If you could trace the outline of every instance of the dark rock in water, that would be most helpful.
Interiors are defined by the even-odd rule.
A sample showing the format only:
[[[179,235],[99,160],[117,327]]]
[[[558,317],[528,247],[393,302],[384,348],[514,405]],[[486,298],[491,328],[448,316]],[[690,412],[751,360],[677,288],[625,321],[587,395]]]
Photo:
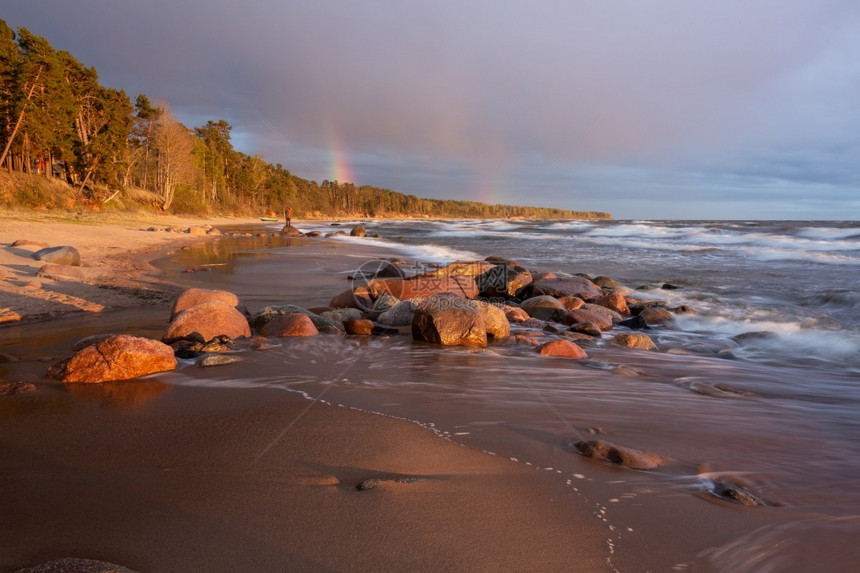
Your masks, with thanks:
[[[661,289],[666,290],[676,290],[680,288],[679,286],[669,283],[664,283],[661,287]]]
[[[681,305],[675,308],[674,307],[673,312],[677,314],[691,314],[696,312],[693,308],[687,305]]]
[[[745,488],[735,485],[718,481],[710,481],[709,492],[713,495],[718,498],[747,506],[767,506],[772,505],[765,500],[757,496]]]
[[[233,355],[219,354],[206,354],[198,359],[195,363],[195,365],[202,368],[218,366],[236,363],[244,361],[241,357]]]
[[[52,377],[65,383],[81,382],[96,383],[133,379],[152,373],[168,371],[175,369],[177,362],[172,348],[158,341],[129,335],[116,335],[92,345],[87,346],[72,356],[52,366],[47,374]]]
[[[300,237],[304,234],[299,230],[291,225],[290,224],[284,226],[280,232],[280,236],[293,237]]]
[[[0,383],[0,396],[9,396],[36,391],[36,386],[30,383],[20,382],[7,382],[5,383]]]
[[[567,296],[575,296],[587,301],[594,299],[600,296],[601,292],[600,288],[585,277],[574,276],[574,277],[537,280],[524,288],[523,293],[529,296],[549,295],[557,298]]]
[[[307,233],[306,234],[307,237],[318,237],[322,236],[322,233],[320,231],[314,230],[316,231],[311,231]]]
[[[591,280],[596,285],[602,288],[611,289],[616,289],[621,287],[616,281],[611,278],[604,276],[598,276]]]
[[[739,343],[745,343],[761,341],[773,341],[778,339],[779,337],[777,333],[770,331],[751,331],[734,336],[731,339]]]
[[[300,313],[289,313],[285,314],[280,314],[269,321],[259,330],[261,335],[281,338],[288,337],[295,337],[314,336],[319,334],[318,329],[307,315]]]
[[[374,324],[371,334],[378,336],[392,336],[400,334],[400,330],[396,328],[389,327],[377,324]]]
[[[646,308],[640,312],[638,316],[642,318],[650,325],[663,324],[674,321],[674,315],[668,310],[663,307],[652,307]]]
[[[421,480],[416,477],[393,477],[391,478],[372,478],[364,480],[358,484],[357,483],[356,489],[360,491],[366,491],[379,488],[387,483],[404,484],[410,484],[419,482]]]
[[[508,261],[502,262],[487,261],[493,265],[475,278],[482,296],[490,298],[507,298],[514,297],[522,289],[532,282],[532,275],[527,269],[515,262]]]
[[[565,448],[590,458],[606,461],[632,469],[641,470],[648,470],[656,468],[666,463],[668,459],[653,453],[649,453],[626,447],[613,445],[607,442],[594,440],[586,441],[575,441],[571,440],[564,444]]]
[[[346,308],[355,308],[361,310],[368,310],[373,308],[373,303],[369,289],[363,286],[359,286],[352,289],[347,290],[333,297],[329,304],[330,307],[335,309]]]
[[[415,340],[439,344],[444,346],[455,345],[486,347],[487,343],[487,336],[486,325],[480,311],[476,308],[468,304],[467,299],[454,300],[459,297],[436,295],[430,297],[416,309],[412,324],[412,333]]]
[[[417,305],[415,302],[409,300],[405,301],[401,301],[379,315],[376,320],[380,324],[387,326],[404,326],[411,325]]]
[[[327,328],[332,328],[340,332],[343,331],[342,323],[313,313],[304,308],[293,305],[274,305],[265,307],[260,310],[249,319],[252,328],[258,331],[268,322],[280,315],[295,313],[303,314],[309,317],[316,328],[321,331]],[[331,307],[338,308],[333,303]]]
[[[384,260],[374,260],[362,264],[356,272],[348,278],[354,281],[368,281],[377,278],[405,278],[406,274],[396,263]]]
[[[553,297],[545,294],[540,296],[530,297],[522,302],[520,308],[526,312],[532,317],[541,320],[557,320],[563,316],[566,311],[563,304]]]
[[[650,330],[650,327],[642,316],[637,315],[623,321],[618,324],[621,326],[635,330]]]
[[[79,252],[73,246],[58,246],[45,248],[35,252],[31,256],[34,260],[63,265],[80,266],[81,261]]]
[[[367,233],[365,227],[361,225],[357,225],[350,231],[350,236],[357,237],[366,237]]]

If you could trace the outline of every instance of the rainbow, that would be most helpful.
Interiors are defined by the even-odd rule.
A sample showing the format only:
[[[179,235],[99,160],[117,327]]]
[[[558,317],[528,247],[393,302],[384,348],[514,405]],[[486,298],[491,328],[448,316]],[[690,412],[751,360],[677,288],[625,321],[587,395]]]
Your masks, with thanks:
[[[330,164],[329,167],[329,180],[341,183],[353,183],[354,179],[352,171],[349,164],[347,155],[343,148],[341,142],[334,129],[330,127],[328,131]]]

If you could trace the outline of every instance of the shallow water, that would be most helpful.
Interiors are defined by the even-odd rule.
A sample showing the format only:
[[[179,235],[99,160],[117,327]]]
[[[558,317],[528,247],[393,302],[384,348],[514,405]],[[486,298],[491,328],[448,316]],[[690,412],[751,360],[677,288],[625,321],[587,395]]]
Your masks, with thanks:
[[[457,259],[503,255],[539,270],[611,276],[628,287],[652,286],[652,290],[634,290],[630,295],[692,306],[696,313],[680,316],[675,325],[651,330],[658,352],[622,351],[597,342],[587,347],[590,359],[581,363],[535,356],[527,347],[496,345],[487,350],[438,348],[412,342],[410,335],[365,339],[324,336],[310,340],[288,341],[267,352],[249,354],[244,364],[203,372],[189,367],[178,370],[173,381],[185,384],[282,387],[318,400],[414,420],[455,441],[557,473],[580,495],[594,495],[597,518],[608,523],[616,568],[623,564],[624,548],[661,540],[639,508],[642,503],[673,503],[697,513],[717,510],[734,525],[718,533],[688,514],[682,517],[714,539],[698,553],[669,556],[655,564],[680,570],[795,571],[804,562],[832,571],[852,570],[860,552],[853,540],[860,531],[860,318],[860,225],[855,222],[662,222],[378,221],[367,225],[385,239],[330,239],[326,245],[365,244],[406,259],[415,271]],[[302,249],[236,241],[224,243],[204,256],[219,272],[192,278],[240,293],[253,311],[267,303],[322,305],[347,286],[345,276],[374,254],[369,250],[338,266],[324,261],[297,278],[288,264]],[[673,461],[653,472],[636,472],[587,461],[562,446],[566,441],[597,438],[662,455]],[[709,495],[716,481],[742,487],[765,501],[768,507],[742,508]],[[590,481],[619,485],[616,496],[588,487]],[[193,252],[190,259],[165,263],[167,271],[200,260]],[[732,337],[762,330],[771,335],[739,342]],[[333,230],[326,223],[304,229]],[[665,282],[680,287],[672,291],[660,288]]]

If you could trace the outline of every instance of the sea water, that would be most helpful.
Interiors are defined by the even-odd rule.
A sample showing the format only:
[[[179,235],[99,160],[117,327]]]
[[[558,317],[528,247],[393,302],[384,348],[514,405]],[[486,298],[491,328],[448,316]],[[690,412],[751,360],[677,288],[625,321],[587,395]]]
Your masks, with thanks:
[[[250,358],[248,368],[176,376],[179,383],[282,387],[316,400],[418,421],[447,439],[558,473],[574,487],[582,477],[618,483],[618,496],[597,503],[616,511],[618,521],[610,524],[612,547],[623,547],[618,531],[648,528],[633,506],[644,498],[678,500],[699,496],[705,504],[716,481],[740,486],[767,503],[754,514],[736,514],[756,524],[694,555],[670,556],[654,565],[738,571],[792,571],[809,563],[822,570],[851,570],[859,556],[855,541],[860,531],[860,312],[860,225],[856,222],[756,221],[376,221],[362,222],[378,239],[340,237],[331,240],[375,245],[386,258],[400,258],[413,273],[458,260],[503,256],[534,270],[610,277],[630,289],[631,297],[691,308],[672,324],[648,330],[658,349],[650,352],[614,348],[605,341],[624,329],[619,327],[585,347],[590,358],[581,362],[540,358],[527,346],[492,344],[488,349],[444,348],[412,343],[410,336],[362,339],[324,336],[285,344]],[[583,439],[598,439],[655,453],[673,461],[665,469],[646,474],[584,463],[563,444]],[[231,272],[241,273],[279,265],[277,246],[269,256],[239,258]],[[338,226],[309,223],[302,230],[334,231]],[[338,292],[318,293],[321,305]],[[726,512],[751,510],[721,507]]]

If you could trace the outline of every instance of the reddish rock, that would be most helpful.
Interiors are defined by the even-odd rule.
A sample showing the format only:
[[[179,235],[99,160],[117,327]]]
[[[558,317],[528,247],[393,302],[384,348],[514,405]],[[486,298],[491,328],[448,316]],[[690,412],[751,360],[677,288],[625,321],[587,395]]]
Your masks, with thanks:
[[[641,333],[626,333],[615,336],[610,342],[613,344],[629,348],[645,350],[652,350],[656,348],[656,346],[650,337]]]
[[[524,311],[531,317],[541,320],[556,320],[564,315],[565,311],[564,307],[558,300],[551,296],[535,296],[527,299],[522,302],[520,308]]]
[[[583,309],[577,309],[568,312],[561,318],[561,322],[566,325],[573,325],[578,323],[589,322],[594,324],[602,330],[609,330],[613,327],[613,323],[611,319],[599,313]]]
[[[563,278],[545,279],[535,281],[525,289],[529,296],[534,296],[547,295],[559,298],[566,296],[575,296],[587,301],[597,298],[602,294],[600,288],[585,277],[574,276],[574,277]]]
[[[630,311],[627,305],[625,297],[619,293],[608,293],[610,294],[603,295],[594,300],[594,304],[600,305],[616,312],[623,316],[630,316]]]
[[[484,321],[487,335],[497,340],[507,338],[510,334],[510,324],[503,310],[498,306],[482,301],[469,301],[470,304],[476,306]]]
[[[155,340],[127,335],[116,335],[84,348],[71,357],[56,364],[49,369],[49,375],[65,383],[78,382],[96,383],[131,379],[158,372],[173,370],[177,363],[173,350],[169,346]]]
[[[30,383],[20,382],[8,382],[4,383],[0,383],[0,396],[9,396],[36,391],[36,386]]]
[[[490,262],[484,261],[457,261],[446,266],[420,276],[423,277],[455,276],[467,276],[474,279],[493,269],[496,265]]]
[[[558,299],[567,311],[575,310],[581,308],[585,303],[581,298],[574,296],[565,296]]]
[[[374,325],[372,321],[363,319],[355,319],[351,320],[347,320],[343,321],[346,333],[352,335],[368,335],[372,334]]]
[[[529,314],[523,309],[518,307],[506,306],[504,311],[505,315],[509,322],[514,322],[516,323],[525,321],[530,318]]]
[[[530,346],[538,346],[540,343],[538,339],[532,336],[522,335],[524,334],[519,334],[514,336],[514,340],[519,343]]]
[[[532,275],[528,270],[517,263],[510,261],[500,261],[493,264],[481,274],[475,277],[479,289],[482,296],[490,298],[503,298],[514,297],[522,289],[532,282]]]
[[[566,340],[554,340],[536,347],[536,352],[544,356],[571,358],[574,359],[582,359],[587,358],[586,352],[579,346],[573,342]]]
[[[297,337],[312,336],[320,334],[318,330],[311,319],[307,315],[299,313],[280,314],[269,321],[261,328],[260,333],[265,336],[277,337],[281,338],[288,337]]]
[[[468,298],[475,298],[479,293],[475,280],[470,277],[460,275],[456,276],[424,276],[411,279],[375,279],[369,282],[367,286],[373,299],[385,295],[390,295],[401,300],[413,298],[422,298],[440,294],[449,293]]]
[[[250,337],[250,327],[247,318],[232,306],[219,300],[211,300],[190,307],[178,314],[170,324],[162,339],[166,344],[189,337],[202,339],[206,343],[221,335],[231,338]]]
[[[649,325],[663,324],[674,321],[674,315],[668,310],[664,308],[655,306],[643,309],[639,314],[646,322]]]
[[[581,308],[581,309],[600,314],[613,322],[613,324],[621,322],[624,318],[621,314],[604,306],[591,303],[585,303]]]
[[[189,288],[179,295],[172,308],[170,322],[181,312],[195,305],[214,300],[223,302],[241,311],[245,309],[239,309],[241,305],[237,296],[231,292],[220,290],[215,290],[196,288]]]
[[[187,232],[192,235],[205,236],[209,228],[198,226],[190,226]]]
[[[412,324],[412,333],[415,340],[428,342],[445,346],[456,345],[483,347],[487,346],[487,334],[485,322],[479,310],[463,299],[456,297],[431,296],[416,309]]]
[[[559,278],[554,273],[550,272],[541,272],[532,274],[532,282],[535,282],[543,280],[554,279]]]
[[[347,290],[337,295],[330,301],[329,306],[334,309],[343,308],[356,308],[360,310],[368,310],[373,308],[373,302],[370,295],[370,291],[365,287],[361,286],[354,289]]]

